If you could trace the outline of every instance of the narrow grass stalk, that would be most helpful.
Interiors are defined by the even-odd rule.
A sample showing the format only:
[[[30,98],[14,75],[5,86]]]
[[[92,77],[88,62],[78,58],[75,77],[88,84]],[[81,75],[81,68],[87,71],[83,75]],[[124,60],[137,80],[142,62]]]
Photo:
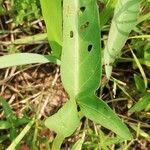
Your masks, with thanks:
[[[11,144],[7,149],[8,150],[14,150],[15,148],[23,138],[27,133],[30,129],[34,123],[34,120],[31,120],[21,132]]]
[[[147,87],[148,82],[144,71],[138,59],[132,50],[131,48],[131,50],[132,54],[137,65],[139,69],[144,80],[145,86],[146,89]]]

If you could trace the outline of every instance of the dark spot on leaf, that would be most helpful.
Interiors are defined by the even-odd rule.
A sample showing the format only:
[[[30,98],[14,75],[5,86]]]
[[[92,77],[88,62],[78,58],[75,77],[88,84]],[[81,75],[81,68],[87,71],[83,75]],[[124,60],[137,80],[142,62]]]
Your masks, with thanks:
[[[89,44],[91,45],[88,45],[88,51],[89,53],[92,49],[93,45]]]
[[[113,66],[113,63],[106,63],[105,66]]]
[[[105,108],[104,106],[104,110],[107,110],[106,106]]]
[[[73,38],[74,35],[73,31],[70,31],[70,38]]]
[[[86,7],[82,6],[81,8],[80,6],[80,11],[83,13],[85,11]]]

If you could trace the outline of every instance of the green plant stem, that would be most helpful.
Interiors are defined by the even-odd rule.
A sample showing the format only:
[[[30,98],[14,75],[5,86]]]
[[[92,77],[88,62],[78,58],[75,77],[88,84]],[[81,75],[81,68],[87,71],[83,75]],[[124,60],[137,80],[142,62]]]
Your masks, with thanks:
[[[60,150],[61,146],[62,142],[63,144],[64,136],[58,134],[55,138],[53,142],[52,149],[53,150]]]

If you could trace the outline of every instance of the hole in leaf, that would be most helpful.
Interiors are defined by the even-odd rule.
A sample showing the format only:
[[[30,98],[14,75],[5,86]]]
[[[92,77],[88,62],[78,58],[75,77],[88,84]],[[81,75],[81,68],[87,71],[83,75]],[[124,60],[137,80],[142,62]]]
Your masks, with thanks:
[[[92,49],[93,45],[91,44],[89,45],[88,46],[88,51],[89,53]]]
[[[82,6],[81,8],[80,6],[80,11],[83,13],[85,11],[86,7]]]
[[[89,22],[87,21],[85,24],[81,25],[80,30],[83,31],[89,26]]]
[[[73,31],[70,31],[70,38],[73,38],[74,35]]]

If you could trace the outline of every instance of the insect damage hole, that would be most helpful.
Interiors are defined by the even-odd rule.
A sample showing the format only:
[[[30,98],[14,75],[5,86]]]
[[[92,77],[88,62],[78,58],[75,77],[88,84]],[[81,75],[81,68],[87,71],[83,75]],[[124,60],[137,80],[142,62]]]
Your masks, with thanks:
[[[85,6],[81,6],[83,7],[80,7],[80,11],[83,13],[85,11],[86,7]]]
[[[88,44],[88,52],[90,52],[92,50],[93,46],[91,43],[89,46]]]
[[[82,31],[86,31],[84,30],[89,26],[89,22],[87,21],[86,23],[80,26],[80,30]]]
[[[74,35],[73,31],[70,31],[70,38],[73,38]]]

